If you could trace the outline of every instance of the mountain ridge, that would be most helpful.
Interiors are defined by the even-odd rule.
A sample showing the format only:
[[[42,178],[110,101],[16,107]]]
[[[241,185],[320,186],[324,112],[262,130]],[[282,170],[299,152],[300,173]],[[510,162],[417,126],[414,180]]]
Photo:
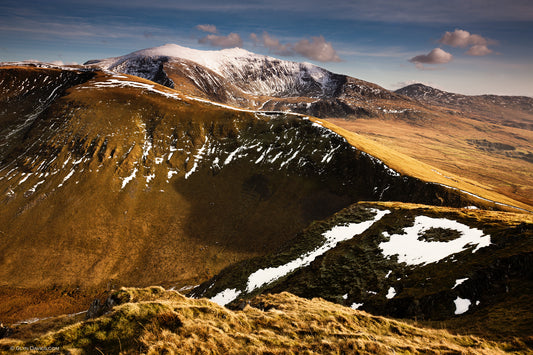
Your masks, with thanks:
[[[50,327],[50,320],[40,319],[34,327],[15,324],[26,319],[51,317],[70,311],[62,320],[70,324],[92,301],[88,317],[109,313],[73,327],[86,335],[102,325],[99,331],[71,344],[60,341],[70,330],[61,329],[57,339],[40,338],[39,344],[60,344],[88,349],[101,345],[108,334],[107,350],[122,346],[107,326],[111,320],[140,331],[144,323],[158,334],[168,326],[178,331],[185,314],[156,311],[183,297],[161,288],[119,290],[125,298],[141,296],[142,302],[114,308],[114,297],[103,296],[118,288],[157,285],[207,297],[237,309],[246,309],[247,300],[261,308],[270,297],[279,298],[287,311],[296,304],[314,304],[286,293],[249,300],[258,293],[288,291],[304,297],[321,297],[340,305],[329,305],[335,314],[347,311],[342,305],[397,317],[417,318],[493,338],[510,339],[517,336],[527,342],[531,325],[531,217],[531,205],[467,175],[467,170],[451,173],[402,153],[400,144],[383,144],[377,139],[389,134],[405,142],[414,134],[426,140],[416,141],[417,154],[429,146],[454,142],[438,153],[441,160],[453,166],[459,164],[454,152],[474,158],[485,155],[495,160],[480,160],[485,167],[499,161],[519,179],[521,173],[510,168],[527,167],[527,130],[471,119],[446,108],[434,106],[340,75],[339,91],[323,87],[323,71],[302,71],[299,64],[281,65],[270,58],[254,62],[248,52],[226,51],[227,55],[243,55],[246,61],[219,67],[230,74],[221,75],[188,59],[151,58],[142,51],[118,62],[113,71],[94,64],[64,71],[44,65],[0,67],[0,132],[5,148],[0,153],[0,290],[0,316],[21,331]],[[265,65],[271,66],[257,86],[258,93],[266,82],[278,97],[243,91],[243,74],[255,78]],[[308,115],[323,106],[321,113],[342,115],[340,126]],[[368,124],[381,135],[369,135],[339,127],[348,124]],[[221,308],[205,300],[190,300],[183,307],[200,304],[219,313]],[[388,332],[397,334],[404,327],[396,323]],[[337,329],[346,320],[340,319],[328,324]],[[226,317],[239,317],[239,312],[222,311]],[[157,79],[165,85],[129,73]],[[472,329],[472,321],[486,330]],[[156,318],[139,316],[146,311]],[[515,183],[505,175],[497,178]],[[120,335],[126,344],[136,344]]]

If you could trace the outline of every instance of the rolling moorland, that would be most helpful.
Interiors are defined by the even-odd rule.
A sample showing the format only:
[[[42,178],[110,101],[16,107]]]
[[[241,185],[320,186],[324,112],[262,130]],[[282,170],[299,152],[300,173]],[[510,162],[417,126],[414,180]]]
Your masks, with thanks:
[[[2,341],[4,348],[34,344],[72,348],[155,352],[165,348],[178,351],[205,346],[219,352],[230,350],[289,352],[297,348],[286,338],[298,334],[310,353],[354,349],[370,352],[422,352],[434,349],[488,353],[499,351],[526,351],[531,345],[532,211],[531,190],[531,107],[527,98],[485,97],[461,111],[461,101],[421,92],[420,86],[396,94],[370,83],[329,72],[309,64],[291,63],[238,50],[199,53],[173,44],[73,67],[11,64],[0,67],[0,135],[1,249],[0,320],[9,326],[10,336]],[[305,309],[315,327],[304,331],[289,317],[304,317]],[[413,249],[425,252],[415,256],[393,243],[406,244],[413,234]],[[506,121],[500,122],[488,105],[505,106]],[[112,290],[156,285],[189,294],[189,299],[161,288]],[[426,327],[438,328],[479,337],[458,338]],[[208,327],[188,328],[192,318],[205,317]],[[229,338],[216,344],[205,340],[222,331]],[[377,315],[405,319],[411,325],[368,315],[359,309]],[[228,332],[234,319],[245,327],[236,334]],[[90,320],[78,323],[91,304]],[[349,322],[333,320],[340,311]],[[187,345],[180,339],[196,334]],[[232,309],[223,309],[202,296]],[[353,325],[354,317],[367,325]],[[222,321],[212,328],[214,316]]]

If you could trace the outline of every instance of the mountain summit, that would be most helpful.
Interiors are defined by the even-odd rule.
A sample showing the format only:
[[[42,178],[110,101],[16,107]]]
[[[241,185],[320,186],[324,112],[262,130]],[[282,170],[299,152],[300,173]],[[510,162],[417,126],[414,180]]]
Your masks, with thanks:
[[[209,99],[238,106],[262,110],[292,111],[322,117],[334,116],[339,117],[366,115],[370,114],[370,108],[364,102],[370,99],[395,99],[405,101],[402,97],[376,85],[344,75],[336,74],[309,63],[301,63],[282,60],[267,56],[255,54],[240,48],[226,49],[218,51],[203,51],[172,44],[162,46],[137,51],[124,56],[85,62],[87,66],[138,76],[184,92],[191,93]]]

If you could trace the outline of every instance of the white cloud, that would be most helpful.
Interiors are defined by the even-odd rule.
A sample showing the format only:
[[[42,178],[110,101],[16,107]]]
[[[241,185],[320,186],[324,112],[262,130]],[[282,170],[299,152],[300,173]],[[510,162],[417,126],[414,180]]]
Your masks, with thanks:
[[[250,34],[250,38],[253,40],[256,45],[261,44],[267,48],[274,53],[279,55],[288,56],[294,55],[294,52],[291,47],[291,44],[281,44],[279,40],[275,38],[270,36],[267,32],[263,32],[261,38],[254,33]]]
[[[324,62],[340,62],[341,60],[332,46],[330,42],[326,42],[323,36],[313,37],[311,41],[307,39],[303,39],[293,45],[294,51],[308,58],[319,61]]]
[[[261,38],[253,32],[250,36],[256,45],[261,44],[277,55],[290,56],[298,54],[310,59],[323,62],[340,62],[341,60],[330,42],[326,42],[323,36],[311,37],[311,40],[307,39],[303,39],[295,43],[282,44],[279,40],[271,36],[267,32],[263,32]]]
[[[492,50],[486,47],[491,44],[496,44],[497,42],[483,37],[477,34],[472,34],[467,31],[456,28],[454,32],[446,32],[438,42],[447,45],[454,47],[465,48],[469,46],[471,47],[465,54],[476,56],[481,56],[486,55],[492,53]]]
[[[197,29],[201,31],[210,33],[215,34],[218,32],[218,31],[215,25],[207,24],[199,24],[201,25],[197,25],[196,28]]]
[[[435,48],[427,54],[418,55],[410,59],[409,58],[409,62],[413,63],[420,69],[424,69],[423,64],[444,64],[449,62],[454,58],[451,54],[439,48]]]
[[[474,45],[465,53],[472,56],[483,56],[491,53],[494,52],[485,45]]]
[[[205,44],[209,44],[218,47],[227,48],[242,47],[243,43],[242,38],[236,33],[231,33],[227,36],[223,36],[212,34],[208,35],[200,39],[199,38],[199,43]]]

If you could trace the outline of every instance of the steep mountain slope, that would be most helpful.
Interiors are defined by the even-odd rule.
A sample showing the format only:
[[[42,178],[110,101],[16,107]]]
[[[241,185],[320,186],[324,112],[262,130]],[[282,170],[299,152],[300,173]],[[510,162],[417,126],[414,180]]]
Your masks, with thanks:
[[[299,116],[280,114],[262,114],[225,107],[182,95],[173,90],[136,77],[99,72],[92,79],[70,88],[52,102],[16,135],[5,134],[7,150],[0,161],[0,231],[2,235],[0,270],[4,298],[21,293],[15,287],[28,289],[28,299],[44,288],[64,289],[66,293],[97,294],[108,288],[124,285],[144,286],[154,284],[178,287],[199,284],[234,262],[261,255],[291,239],[312,221],[323,218],[359,200],[395,200],[454,206],[476,205],[497,208],[503,207],[445,187],[397,173],[379,160],[352,146],[341,136],[313,121]],[[1,112],[20,112],[26,101],[5,100]],[[33,80],[49,73],[49,69],[16,68]],[[6,115],[6,127],[18,127],[19,117]],[[9,70],[0,70],[3,79],[11,75]],[[23,309],[12,306],[11,316]],[[51,95],[45,90],[42,97]]]
[[[44,349],[51,351],[138,354],[182,353],[267,354],[305,353],[312,354],[337,353],[376,354],[403,353],[416,354],[441,353],[498,354],[513,351],[529,351],[525,343],[516,340],[512,342],[495,342],[464,335],[452,335],[447,331],[431,329],[371,315],[319,299],[305,300],[287,293],[257,297],[241,311],[232,311],[205,300],[195,300],[187,298],[174,291],[166,291],[161,288],[154,287],[145,289],[123,289],[112,294],[108,299],[111,305],[110,312],[100,317],[69,325],[73,317],[66,316],[16,327],[14,335],[15,339],[0,339],[0,349],[6,351],[11,348],[32,349],[36,353]],[[39,326],[48,322],[56,329],[45,335]]]
[[[519,214],[443,208],[395,203],[360,203],[346,209],[323,221],[313,223],[297,237],[270,255],[241,262],[231,266],[190,293],[193,297],[209,297],[213,301],[238,307],[242,301],[255,295],[287,291],[306,298],[318,297],[368,312],[400,318],[414,318],[439,321],[453,319],[459,326],[483,335],[529,337],[533,319],[531,315],[533,276],[533,218]],[[472,318],[483,331],[467,328]],[[506,315],[501,311],[511,305],[512,310]],[[492,314],[492,319],[482,319],[486,314]]]

